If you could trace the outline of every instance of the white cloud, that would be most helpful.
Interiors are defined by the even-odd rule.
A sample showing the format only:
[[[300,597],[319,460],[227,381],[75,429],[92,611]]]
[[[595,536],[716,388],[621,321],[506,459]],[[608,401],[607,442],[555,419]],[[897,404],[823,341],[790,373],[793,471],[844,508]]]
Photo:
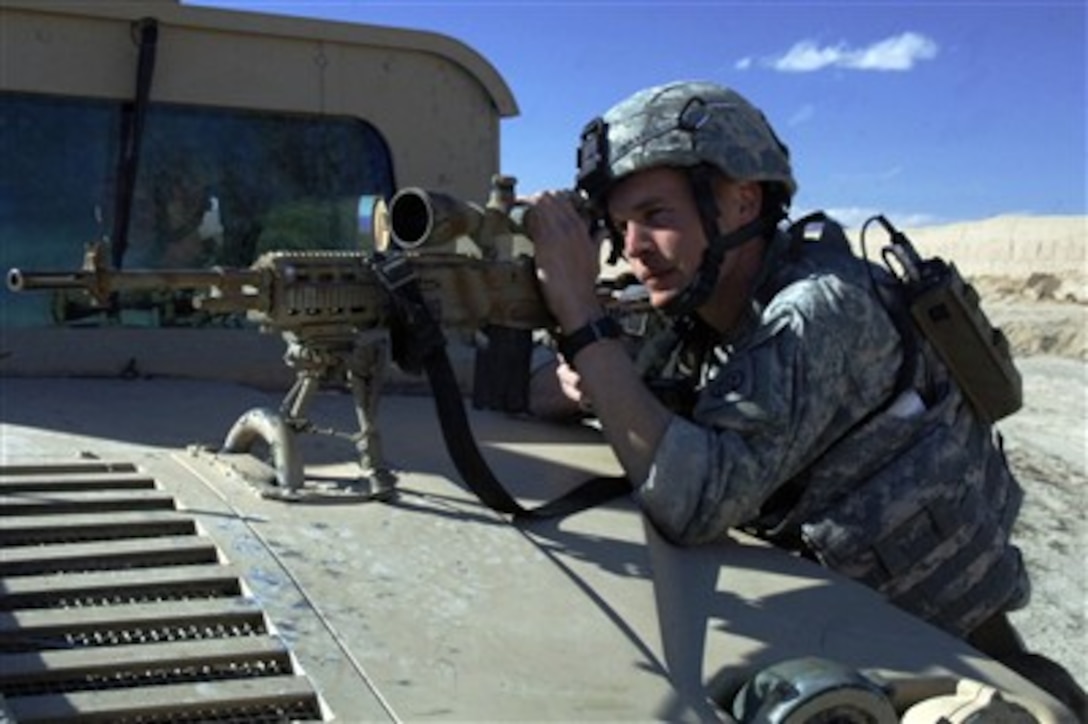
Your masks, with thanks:
[[[847,67],[863,70],[890,70],[899,71],[910,70],[916,62],[936,58],[939,49],[935,41],[923,35],[908,32],[876,43],[847,58]]]
[[[848,52],[842,45],[831,47],[818,47],[814,41],[805,40],[797,43],[782,56],[776,59],[768,59],[767,64],[777,70],[789,72],[810,72],[841,63],[842,59]]]
[[[832,67],[855,70],[878,71],[904,71],[912,69],[918,62],[935,58],[938,53],[938,45],[932,38],[913,32],[905,32],[859,48],[852,48],[844,43],[822,46],[811,40],[801,40],[782,55],[760,59],[759,64],[783,72],[812,72]],[[753,58],[744,58],[736,63],[737,70],[744,70],[752,66]]]

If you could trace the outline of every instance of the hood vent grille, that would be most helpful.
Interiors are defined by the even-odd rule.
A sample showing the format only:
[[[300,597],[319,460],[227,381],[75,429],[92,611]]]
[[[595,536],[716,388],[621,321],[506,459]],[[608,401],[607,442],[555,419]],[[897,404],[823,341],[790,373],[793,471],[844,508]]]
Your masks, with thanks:
[[[154,480],[129,463],[90,462],[0,466],[0,720],[95,722],[154,724],[160,722],[256,722],[321,721],[326,719],[319,696],[234,570],[196,524]]]

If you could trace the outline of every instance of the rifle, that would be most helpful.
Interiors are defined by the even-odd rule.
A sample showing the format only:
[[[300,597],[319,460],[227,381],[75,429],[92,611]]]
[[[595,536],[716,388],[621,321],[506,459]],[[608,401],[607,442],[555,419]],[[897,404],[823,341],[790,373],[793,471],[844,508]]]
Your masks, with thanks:
[[[81,270],[60,272],[9,271],[7,282],[12,291],[83,290],[100,309],[112,306],[120,292],[192,291],[192,307],[210,315],[244,315],[266,333],[280,333],[286,344],[285,362],[297,377],[277,410],[254,408],[241,415],[227,433],[221,452],[246,454],[258,440],[267,443],[275,471],[276,486],[262,491],[270,497],[294,499],[305,482],[296,442],[298,433],[323,433],[307,419],[307,408],[321,385],[346,383],[351,390],[360,432],[353,436],[360,466],[371,480],[370,498],[384,499],[394,494],[395,478],[385,466],[376,414],[389,358],[410,375],[426,370],[439,403],[444,432],[459,467],[472,443],[448,428],[455,383],[444,354],[444,328],[471,330],[477,342],[473,397],[476,407],[516,412],[526,410],[533,331],[555,327],[537,286],[531,241],[523,229],[530,208],[515,202],[512,178],[496,176],[488,203],[483,207],[447,195],[412,187],[397,192],[387,204],[379,199],[372,211],[375,251],[275,251],[262,254],[247,268],[112,270],[104,243],[89,245]],[[642,336],[650,307],[644,298],[617,297],[615,285],[603,280],[597,291],[606,310],[617,317],[633,339]]]
[[[441,329],[472,329],[483,342],[476,351],[480,406],[514,408],[525,405],[532,331],[554,326],[537,286],[531,254],[531,244],[513,213],[513,179],[498,177],[486,208],[417,188],[403,189],[387,204],[378,200],[373,214],[376,251],[283,251],[263,253],[247,268],[113,270],[105,243],[88,245],[81,270],[50,272],[11,269],[6,280],[11,291],[83,290],[98,308],[109,308],[121,292],[193,291],[192,306],[214,316],[243,314],[265,333],[280,333],[286,344],[285,362],[297,376],[278,409],[256,408],[241,415],[227,434],[222,452],[248,452],[259,439],[267,443],[275,470],[275,497],[294,497],[305,482],[295,437],[302,432],[321,432],[307,419],[307,408],[320,386],[348,383],[360,426],[354,438],[360,465],[372,480],[371,497],[384,498],[393,493],[394,480],[384,463],[376,414],[389,357],[408,373],[418,375],[428,351],[445,344]],[[500,387],[518,383],[506,363],[512,358],[524,359],[523,390],[512,394]],[[473,242],[475,249],[455,251],[450,246],[463,238]],[[481,367],[507,370],[501,378],[481,371]]]

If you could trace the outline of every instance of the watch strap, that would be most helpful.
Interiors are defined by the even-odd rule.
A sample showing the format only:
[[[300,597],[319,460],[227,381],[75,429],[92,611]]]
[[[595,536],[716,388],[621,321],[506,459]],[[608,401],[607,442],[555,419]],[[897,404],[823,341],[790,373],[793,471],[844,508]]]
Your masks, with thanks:
[[[621,329],[618,323],[611,316],[601,316],[568,334],[560,336],[557,345],[560,353],[568,365],[573,366],[575,356],[586,347],[600,340],[607,339],[616,339],[620,337]]]

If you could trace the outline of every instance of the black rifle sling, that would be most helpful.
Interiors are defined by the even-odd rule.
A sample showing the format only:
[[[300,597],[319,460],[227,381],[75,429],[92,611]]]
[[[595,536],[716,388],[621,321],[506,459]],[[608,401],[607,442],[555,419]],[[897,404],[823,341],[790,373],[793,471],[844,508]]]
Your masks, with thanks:
[[[590,479],[559,497],[532,509],[523,507],[509,494],[495,476],[480,451],[470,428],[463,400],[446,349],[442,347],[427,357],[424,362],[447,449],[460,475],[480,500],[496,511],[513,515],[517,518],[540,518],[559,517],[600,504],[629,492],[631,488],[626,477],[599,476]]]
[[[511,515],[518,519],[538,519],[564,516],[606,502],[629,492],[631,488],[627,478],[619,476],[598,476],[588,480],[558,498],[533,508],[525,508],[512,497],[496,477],[480,451],[473,436],[461,393],[446,350],[445,338],[422,296],[416,275],[404,257],[375,258],[373,268],[392,300],[394,322],[391,326],[402,338],[393,340],[394,357],[402,350],[403,359],[396,360],[411,373],[425,372],[431,388],[445,444],[457,471],[471,491],[487,506],[498,512]]]

